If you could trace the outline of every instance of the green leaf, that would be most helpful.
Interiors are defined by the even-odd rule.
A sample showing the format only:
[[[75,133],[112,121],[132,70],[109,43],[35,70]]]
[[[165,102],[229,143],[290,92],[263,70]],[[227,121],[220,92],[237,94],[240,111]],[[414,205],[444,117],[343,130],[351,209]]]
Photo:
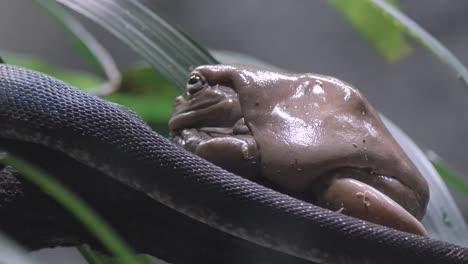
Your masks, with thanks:
[[[123,75],[121,85],[116,93],[103,97],[106,99],[126,106],[130,108],[134,111],[148,123],[157,124],[164,123],[167,127],[167,120],[168,122],[172,110],[172,106],[175,98],[180,93],[163,76],[147,65],[140,65],[126,71]]]
[[[446,164],[446,162],[441,159],[435,152],[431,151],[426,151],[426,155],[431,162],[434,167],[441,176],[446,184],[451,187],[455,190],[467,196],[468,196],[468,184],[465,180]]]
[[[103,71],[106,75],[109,81],[117,83],[120,78],[120,73],[113,58],[109,53],[96,39],[92,34],[88,32],[82,24],[72,16],[59,4],[54,0],[35,0],[35,2],[49,12],[66,31],[72,42],[77,48],[83,56],[92,65],[96,67],[96,69]]]
[[[98,77],[92,74],[87,73],[79,71],[74,71],[68,70],[49,64],[42,60],[36,57],[32,56],[18,55],[10,54],[6,52],[0,52],[5,60],[10,64],[19,66],[27,68],[41,72],[47,74],[56,78],[64,81],[72,85],[88,91],[100,85],[103,81]]]
[[[118,263],[125,264],[130,264],[139,263],[134,257],[134,253],[130,250],[128,246],[109,226],[105,221],[98,217],[97,213],[93,210],[83,201],[53,178],[49,176],[44,172],[36,167],[26,162],[7,153],[3,153],[0,158],[0,163],[11,166],[17,170],[23,177],[32,182],[53,198],[73,215],[78,220],[113,254],[117,257]]]
[[[35,0],[34,2],[36,3],[50,14],[54,18],[55,18],[59,25],[62,25],[72,42],[80,52],[83,57],[92,65],[98,70],[101,70],[100,64],[96,57],[95,57],[93,53],[81,39],[84,38],[85,40],[88,36],[79,37],[79,33],[77,34],[74,33],[74,28],[82,28],[78,21],[74,20],[74,18],[67,14],[66,10],[55,1],[47,0]]]
[[[362,34],[386,60],[392,62],[396,61],[409,54],[411,50],[410,44],[405,39],[405,32],[402,28],[395,26],[394,19],[386,14],[378,7],[370,1],[329,0],[329,2],[338,10],[340,11],[356,30]],[[395,6],[397,5],[396,1],[388,1]]]
[[[406,33],[424,46],[436,57],[449,67],[450,70],[461,80],[466,88],[468,88],[468,71],[460,61],[441,43],[415,22],[388,2],[395,3],[394,1],[376,0],[347,1],[345,0],[328,0],[336,3],[354,5],[371,4],[380,9],[381,19],[391,20],[393,24],[393,29],[388,29],[390,33],[395,30],[399,30]],[[345,12],[344,6],[339,9]],[[363,22],[360,22],[360,25],[366,26]],[[361,14],[364,18],[367,14]],[[374,12],[372,16],[378,13]]]
[[[89,245],[85,244],[78,247],[78,249],[82,255],[87,261],[90,264],[112,264],[119,263],[119,260],[117,258],[113,257],[107,255],[94,250],[93,250]],[[139,263],[152,264],[152,261],[150,257],[146,255],[142,254],[137,254],[133,256],[138,262]]]
[[[382,0],[367,0],[372,2],[384,11],[386,15],[391,16],[394,20],[395,26],[399,27],[405,30],[408,34],[419,42],[431,52],[435,56],[448,66],[457,77],[462,80],[466,88],[468,88],[468,71],[458,59],[441,43],[415,22],[397,9]]]
[[[453,172],[454,171],[444,165],[439,163],[436,161],[431,161],[431,162],[435,168],[442,177],[446,183],[454,189],[468,196],[468,183],[465,182],[462,177]]]
[[[159,71],[162,75],[173,83],[177,88],[181,90],[185,89],[185,79],[187,74],[195,67],[204,64],[216,64],[217,62],[208,52],[159,16],[154,11],[147,7],[145,1],[107,1],[85,0],[58,0],[58,1],[101,25],[127,44],[139,54],[153,67]]]

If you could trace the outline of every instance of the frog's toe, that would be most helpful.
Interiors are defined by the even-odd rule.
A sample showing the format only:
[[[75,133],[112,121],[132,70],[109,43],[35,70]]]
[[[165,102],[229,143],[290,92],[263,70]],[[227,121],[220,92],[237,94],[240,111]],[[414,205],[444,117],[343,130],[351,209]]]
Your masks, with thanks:
[[[403,231],[420,235],[426,236],[427,232],[423,226],[417,219],[401,206],[389,197],[375,188],[358,180],[349,178],[335,178],[329,183],[328,187],[323,189],[317,196],[317,201],[320,206],[371,222],[387,226]]]
[[[258,176],[259,172],[259,153],[254,139],[250,136],[226,136],[224,137],[219,137],[204,141],[198,145],[195,151],[196,154],[229,171],[249,179]]]

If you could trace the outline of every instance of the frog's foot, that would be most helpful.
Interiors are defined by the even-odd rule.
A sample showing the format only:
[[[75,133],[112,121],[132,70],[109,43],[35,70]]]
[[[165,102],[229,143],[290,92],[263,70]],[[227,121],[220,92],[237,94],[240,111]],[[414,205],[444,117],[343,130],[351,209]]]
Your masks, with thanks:
[[[247,134],[242,134],[243,130],[241,124],[243,124],[243,119],[236,123],[235,128],[223,128],[213,127],[194,129],[184,129],[173,133],[171,139],[174,143],[223,168],[238,175],[251,179],[259,175],[260,157],[256,143],[253,137]]]
[[[383,225],[407,232],[416,234],[426,236],[427,232],[423,226],[417,219],[401,206],[384,193],[369,185],[358,180],[350,178],[334,178],[317,196],[317,201],[320,206],[371,222]]]
[[[241,135],[239,136],[232,136],[216,137],[200,143],[197,147],[194,153],[227,170],[236,174],[250,179],[259,175],[259,153],[255,141],[251,136],[245,135]]]

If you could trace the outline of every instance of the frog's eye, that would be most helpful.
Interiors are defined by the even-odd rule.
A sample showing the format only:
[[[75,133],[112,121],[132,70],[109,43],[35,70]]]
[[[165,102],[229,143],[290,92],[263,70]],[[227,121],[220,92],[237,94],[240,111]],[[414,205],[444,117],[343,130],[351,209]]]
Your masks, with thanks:
[[[201,76],[197,74],[192,74],[189,78],[187,82],[187,85],[186,90],[188,95],[192,95],[199,91],[203,88],[206,83],[206,80]]]

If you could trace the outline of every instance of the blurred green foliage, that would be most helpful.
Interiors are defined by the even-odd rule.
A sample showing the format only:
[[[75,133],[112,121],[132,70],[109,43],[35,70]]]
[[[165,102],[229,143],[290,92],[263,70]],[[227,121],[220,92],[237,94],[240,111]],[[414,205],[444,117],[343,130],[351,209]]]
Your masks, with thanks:
[[[87,31],[75,17],[71,16],[63,6],[58,1],[44,0],[34,0],[33,2],[46,10],[51,17],[56,19],[58,25],[61,25],[64,30],[66,36],[85,60],[92,66],[103,73],[107,71],[106,67],[115,67],[114,62],[108,53],[93,36],[92,34]]]
[[[387,61],[392,62],[397,61],[411,52],[411,47],[405,38],[405,32],[403,28],[395,26],[395,21],[392,17],[385,15],[385,12],[368,0],[355,1],[343,0],[329,0],[329,3],[333,5],[336,9],[340,11],[349,22]],[[397,2],[393,0],[388,2],[397,7]]]
[[[89,245],[86,244],[79,247],[78,248],[79,251],[89,264],[111,264],[120,263],[119,259],[118,258],[109,256],[92,249]],[[151,259],[148,255],[142,254],[135,254],[134,257],[138,264],[149,264],[153,263]]]
[[[180,94],[177,89],[156,71],[145,64],[140,64],[125,71],[122,75],[122,81],[117,92],[103,98],[126,106],[133,110],[147,122],[153,125],[164,123],[166,126],[172,110],[172,105],[176,96]]]
[[[446,184],[455,190],[467,196],[468,196],[468,184],[464,181],[462,177],[456,173],[446,165],[443,163],[437,160],[431,160],[431,162],[434,167],[441,176]]]
[[[48,63],[43,59],[33,56],[22,55],[9,53],[5,51],[0,51],[0,53],[4,59],[6,63],[23,67],[41,72],[66,82],[76,87],[89,91],[95,87],[100,85],[104,81],[99,76],[89,73],[81,71],[75,70],[69,70],[62,67],[56,66]]]
[[[90,231],[102,244],[110,252],[115,256],[118,261],[114,263],[127,264],[148,264],[152,262],[141,262],[137,261],[133,252],[129,248],[125,241],[120,238],[105,221],[98,216],[97,213],[82,200],[54,178],[49,176],[45,172],[23,160],[19,158],[15,157],[10,154],[2,154],[0,157],[0,163],[14,168],[24,177],[36,185],[55,200],[66,209]]]

